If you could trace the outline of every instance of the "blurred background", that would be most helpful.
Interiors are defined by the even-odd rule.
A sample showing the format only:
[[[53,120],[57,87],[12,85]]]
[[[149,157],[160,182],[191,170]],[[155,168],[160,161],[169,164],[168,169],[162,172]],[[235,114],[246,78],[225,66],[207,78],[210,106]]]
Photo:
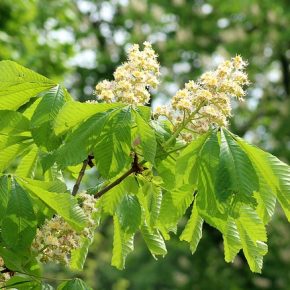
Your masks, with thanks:
[[[104,79],[111,79],[115,67],[125,60],[127,48],[133,43],[141,44],[146,40],[150,41],[159,55],[161,66],[162,78],[159,90],[153,93],[153,104],[164,103],[187,81],[195,78],[204,71],[212,68],[225,59],[240,53],[249,63],[248,70],[251,82],[245,103],[233,105],[235,109],[231,124],[231,130],[251,142],[271,152],[286,162],[290,163],[290,5],[289,0],[238,0],[232,1],[208,0],[114,0],[108,1],[76,0],[0,0],[0,59],[11,59],[65,85],[76,99],[83,101],[94,98],[93,93],[95,84]],[[233,264],[226,264],[223,259],[222,239],[219,233],[213,229],[205,226],[203,236],[196,253],[192,256],[188,246],[174,237],[168,244],[168,255],[163,259],[156,261],[151,257],[143,242],[137,236],[135,252],[129,256],[125,271],[119,271],[110,266],[112,242],[112,223],[109,219],[98,232],[83,273],[72,273],[60,267],[47,265],[47,274],[59,278],[80,275],[93,289],[134,290],[142,290],[191,289],[195,290],[228,289],[232,290],[269,289],[290,289],[290,225],[277,207],[277,213],[268,228],[269,236],[269,252],[264,261],[263,273],[259,275],[251,273],[242,254],[238,256]]]

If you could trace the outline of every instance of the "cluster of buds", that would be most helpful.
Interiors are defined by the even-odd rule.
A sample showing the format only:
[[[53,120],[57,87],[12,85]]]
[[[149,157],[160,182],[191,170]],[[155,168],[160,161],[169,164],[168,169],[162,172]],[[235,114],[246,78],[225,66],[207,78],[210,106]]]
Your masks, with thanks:
[[[85,193],[82,193],[78,195],[83,210],[88,220],[88,226],[81,232],[76,232],[61,216],[56,216],[49,220],[45,221],[41,228],[37,230],[36,236],[32,244],[32,249],[36,254],[39,261],[43,263],[54,262],[69,265],[72,251],[80,247],[83,236],[84,237],[92,238],[96,227],[96,222],[94,217],[97,210],[95,206],[96,201],[93,196]]]
[[[185,88],[178,91],[174,97],[172,98],[170,106],[164,106],[156,108],[155,116],[165,116],[176,126],[185,121],[188,123],[187,129],[194,133],[202,133],[208,131],[211,125],[215,125],[222,127],[227,125],[227,120],[231,115],[231,98],[235,98],[242,101],[245,94],[243,87],[249,83],[247,75],[244,71],[246,64],[239,55],[229,60],[225,61],[219,65],[215,71],[207,72],[201,75],[197,82],[191,81],[185,84]],[[190,139],[187,133],[186,139]]]
[[[157,60],[157,56],[149,42],[144,42],[144,50],[140,52],[138,44],[133,45],[130,49],[128,55],[128,61],[117,68],[114,74],[114,80],[112,81],[104,80],[96,85],[96,91],[97,99],[108,103],[115,102],[120,102],[133,105],[143,105],[149,102],[150,96],[148,89],[149,87],[156,88],[158,84],[159,68],[159,64]]]

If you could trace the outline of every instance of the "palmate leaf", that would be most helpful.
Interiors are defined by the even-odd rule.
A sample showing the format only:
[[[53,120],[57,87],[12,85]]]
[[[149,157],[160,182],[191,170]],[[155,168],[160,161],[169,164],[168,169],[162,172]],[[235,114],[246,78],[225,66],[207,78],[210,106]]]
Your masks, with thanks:
[[[15,160],[15,158],[23,153],[29,148],[32,143],[29,139],[28,141],[21,142],[8,146],[0,151],[0,172],[2,172],[9,166],[11,162]]]
[[[106,113],[101,113],[93,116],[83,123],[73,132],[69,135],[64,145],[59,148],[56,152],[54,158],[61,167],[76,165],[80,163],[87,158],[87,157],[92,151],[102,131],[104,126],[109,119],[110,115]]]
[[[41,183],[39,182],[37,187],[34,183],[36,181],[31,180],[27,178],[16,178],[23,188],[24,188],[30,193],[40,199],[50,208],[65,219],[71,226],[73,228],[78,231],[82,230],[86,225],[86,218],[82,210],[78,204],[76,199],[71,194],[67,193],[62,193],[52,192],[45,189],[41,187]],[[44,183],[44,187],[46,187],[46,183]]]
[[[120,203],[123,197],[126,193],[123,183],[121,183],[113,188],[100,198],[99,206],[102,208],[105,213],[110,213],[108,214],[114,215],[118,206]]]
[[[155,255],[165,256],[167,253],[166,245],[162,236],[157,229],[154,229],[152,232],[149,228],[145,223],[141,228],[141,232],[144,240],[147,246],[153,257],[157,256]]]
[[[81,123],[87,119],[98,113],[105,112],[110,111],[108,110],[124,107],[124,105],[116,103],[112,104],[101,103],[95,104],[89,103],[71,102],[67,102],[60,111],[55,120],[54,127],[55,132],[57,135],[62,134],[69,130],[74,128]]]
[[[96,163],[96,166],[101,176],[106,178],[110,178],[116,175],[126,168],[132,159],[130,156],[131,144],[131,109],[128,107],[112,113],[112,115],[104,127],[99,139],[94,147],[93,151]]]
[[[4,134],[14,135],[27,131],[29,131],[29,124],[30,126],[29,120],[20,113],[18,112],[7,110],[0,110],[0,133],[6,133]]]
[[[11,193],[9,189],[10,185],[10,179],[8,176],[4,175],[2,176],[0,176],[0,224],[5,215],[6,211],[8,202],[10,197],[10,193]]]
[[[263,202],[264,211],[265,209],[268,214],[268,220],[273,213],[274,207],[274,200],[273,196],[277,197],[277,198],[283,209],[289,222],[290,220],[290,167],[272,155],[254,146],[250,145],[240,138],[234,136],[238,143],[248,155],[255,167],[260,181],[260,188],[259,192],[260,198]]]
[[[56,86],[54,82],[24,67],[14,62],[10,61],[0,61],[0,77],[1,81],[0,86],[0,109],[16,110],[22,105],[29,101],[29,99],[39,94]]]
[[[258,179],[249,157],[246,154],[235,141],[229,133],[225,129],[221,129],[220,134],[221,139],[220,146],[220,155],[219,164],[216,181],[217,194],[219,198],[223,201],[232,196],[232,194],[237,195],[238,199],[247,201],[255,203],[253,192],[258,190]]]
[[[202,236],[202,230],[203,220],[199,214],[198,213],[196,206],[195,202],[192,208],[192,212],[189,220],[180,236],[180,240],[182,240],[187,241],[190,245],[190,247],[192,254],[196,251],[197,246]]]
[[[90,245],[93,243],[93,239],[85,237],[82,237],[81,243],[79,248],[75,249],[72,250],[71,255],[70,264],[70,268],[76,270],[82,270],[85,263],[86,259],[89,249]]]
[[[142,208],[144,216],[142,218],[151,229],[155,228],[156,224],[157,223],[160,211],[162,198],[162,192],[160,187],[158,186],[153,182],[142,179],[139,177],[138,181],[142,184],[141,188],[138,192],[137,196]]]
[[[36,217],[33,208],[32,203],[26,191],[19,185],[15,179],[11,179],[11,191],[5,214],[5,216],[2,221],[1,229],[1,235],[3,240],[8,248],[13,249],[19,251],[26,249],[29,247],[35,235],[36,231]]]
[[[133,234],[137,231],[141,223],[141,208],[138,200],[136,196],[130,194],[125,194],[119,204],[116,211],[116,215],[118,216],[119,223],[122,230],[124,232]]]
[[[137,126],[138,136],[139,136],[144,158],[147,161],[154,163],[155,156],[156,154],[156,150],[157,144],[154,130],[150,127],[149,122],[150,124],[150,119],[144,119],[144,118],[139,112],[135,112],[135,119]]]
[[[125,261],[128,254],[133,251],[134,247],[133,242],[134,244],[134,234],[126,232],[123,231],[117,215],[114,215],[114,233],[113,246],[112,261],[112,265],[119,269],[123,269],[125,266]]]
[[[30,149],[28,153],[23,157],[21,161],[17,167],[16,172],[15,170],[15,175],[25,177],[33,177],[36,164],[38,157],[39,150],[37,146],[34,144],[33,144]]]
[[[55,121],[56,116],[66,102],[70,100],[62,87],[59,85],[49,90],[49,91],[44,94],[41,100],[35,109],[34,113],[31,119],[31,129],[32,135],[36,144],[44,147],[50,151],[57,148],[61,142],[61,138],[56,136],[53,130],[53,126]]]

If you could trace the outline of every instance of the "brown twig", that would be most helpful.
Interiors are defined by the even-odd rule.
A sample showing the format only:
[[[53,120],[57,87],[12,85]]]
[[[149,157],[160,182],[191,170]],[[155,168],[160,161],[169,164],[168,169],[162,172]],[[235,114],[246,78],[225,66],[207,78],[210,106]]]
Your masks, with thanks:
[[[138,163],[138,157],[136,153],[134,155],[134,160],[133,160],[131,168],[121,176],[113,182],[98,192],[94,194],[95,199],[99,198],[108,191],[114,187],[119,184],[127,177],[133,173],[139,174],[145,170],[145,169],[142,165],[146,162],[144,161]]]
[[[92,161],[94,157],[92,155],[88,155],[87,159],[84,160],[83,163],[82,167],[80,171],[76,182],[73,188],[72,195],[75,196],[79,190],[80,184],[85,173],[85,171],[88,164],[91,167],[95,166],[94,165]]]

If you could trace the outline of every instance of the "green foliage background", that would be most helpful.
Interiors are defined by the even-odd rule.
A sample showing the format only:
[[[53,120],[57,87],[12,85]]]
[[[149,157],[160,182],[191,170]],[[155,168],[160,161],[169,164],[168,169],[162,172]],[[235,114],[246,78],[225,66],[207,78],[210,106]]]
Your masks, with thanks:
[[[48,77],[64,83],[74,97],[80,100],[92,99],[93,86],[99,81],[105,78],[110,78],[116,66],[123,61],[127,45],[131,43],[141,43],[145,40],[151,40],[154,47],[160,55],[159,60],[164,68],[162,72],[164,84],[159,95],[155,95],[155,100],[169,96],[188,79],[192,79],[215,62],[221,56],[227,57],[239,53],[250,62],[249,71],[252,84],[249,90],[248,101],[236,109],[235,116],[232,120],[232,131],[267,150],[289,163],[290,159],[290,73],[289,69],[290,53],[290,12],[287,1],[280,0],[274,1],[269,0],[205,1],[168,0],[144,1],[133,0],[129,1],[39,0],[1,0],[0,5],[0,59],[11,59]],[[186,244],[178,244],[174,239],[168,243],[168,255],[163,259],[154,261],[142,242],[137,239],[136,251],[128,257],[127,266],[124,271],[118,271],[110,266],[112,240],[112,226],[110,221],[101,229],[91,250],[83,277],[94,289],[217,289],[288,289],[290,282],[290,230],[285,218],[278,208],[277,213],[269,227],[269,252],[264,261],[263,273],[259,275],[250,272],[242,254],[234,264],[226,264],[223,259],[222,238],[218,232],[209,226],[204,229],[204,234],[196,254],[192,256]],[[51,273],[57,276],[72,275],[51,267]]]

